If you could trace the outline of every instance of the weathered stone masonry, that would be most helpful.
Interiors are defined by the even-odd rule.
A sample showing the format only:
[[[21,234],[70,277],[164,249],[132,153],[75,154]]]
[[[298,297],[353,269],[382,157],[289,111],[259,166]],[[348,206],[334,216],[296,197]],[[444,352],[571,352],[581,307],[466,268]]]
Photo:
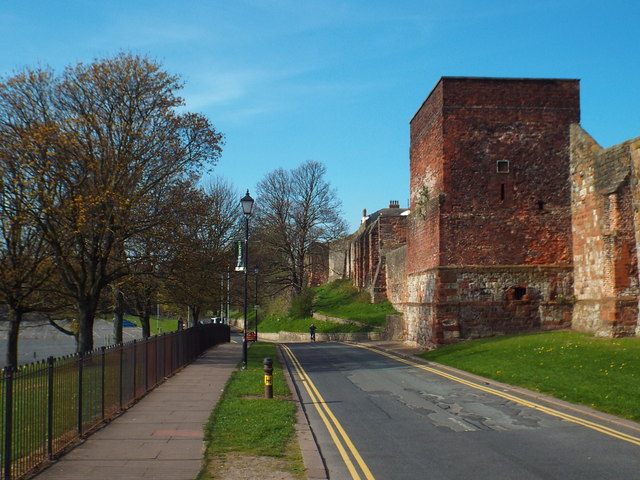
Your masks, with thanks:
[[[638,277],[638,247],[640,240],[640,193],[638,185],[640,161],[640,137],[606,149],[601,148],[579,125],[573,125],[571,131],[571,174],[573,219],[574,287],[576,301],[573,312],[573,328],[594,333],[601,336],[620,336],[638,334],[638,297],[640,292]]]
[[[579,82],[574,80],[499,79],[443,77],[411,121],[410,172],[411,213],[408,227],[405,301],[402,306],[406,325],[405,340],[427,346],[463,338],[569,325],[571,307],[563,301],[572,294],[571,194],[569,182],[569,126],[579,121]]]

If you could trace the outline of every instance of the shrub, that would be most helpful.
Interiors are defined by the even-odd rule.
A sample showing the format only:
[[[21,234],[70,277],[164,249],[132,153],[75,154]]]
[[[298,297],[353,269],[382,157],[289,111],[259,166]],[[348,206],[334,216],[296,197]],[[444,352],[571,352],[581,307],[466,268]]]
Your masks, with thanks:
[[[314,295],[311,290],[305,289],[298,295],[292,299],[291,305],[289,311],[289,316],[293,318],[306,318],[312,316],[312,311]]]

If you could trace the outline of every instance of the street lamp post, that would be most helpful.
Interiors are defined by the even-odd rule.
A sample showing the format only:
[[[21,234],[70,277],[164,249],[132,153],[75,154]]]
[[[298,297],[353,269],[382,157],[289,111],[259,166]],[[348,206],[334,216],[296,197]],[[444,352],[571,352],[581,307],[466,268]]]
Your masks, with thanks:
[[[255,325],[256,341],[258,337],[258,310],[259,306],[258,301],[258,280],[259,268],[257,264],[254,269],[255,277],[255,301],[254,305],[255,317]]]
[[[253,210],[254,200],[249,194],[249,189],[246,194],[240,201],[244,215],[245,221],[244,255],[243,267],[244,273],[244,310],[243,333],[243,343],[242,347],[243,351],[242,364],[242,369],[247,370],[247,292],[248,270],[247,268],[248,264],[248,250],[249,228],[249,218]]]

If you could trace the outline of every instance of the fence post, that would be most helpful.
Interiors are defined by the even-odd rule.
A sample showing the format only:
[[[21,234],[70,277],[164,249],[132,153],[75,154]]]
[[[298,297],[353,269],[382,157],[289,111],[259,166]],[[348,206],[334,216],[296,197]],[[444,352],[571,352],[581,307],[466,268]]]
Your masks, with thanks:
[[[78,426],[77,430],[79,436],[82,436],[82,432],[83,404],[83,371],[84,357],[84,353],[81,352],[79,355],[78,370]]]
[[[105,415],[105,368],[106,364],[105,357],[106,347],[102,345],[101,350],[101,417],[104,421]]]
[[[168,376],[167,371],[166,364],[167,354],[167,350],[166,346],[167,342],[166,334],[163,334],[162,339],[162,359],[161,357],[162,365],[162,378],[163,380]]]
[[[182,364],[181,363],[181,338],[180,331],[177,331],[174,338],[174,347],[176,363],[176,370],[180,368],[181,368]]]
[[[137,381],[136,383],[137,369],[137,346],[136,339],[134,339],[133,342],[133,376],[133,400],[137,400],[138,396],[137,395],[136,387]]]
[[[4,430],[4,453],[3,451],[4,463],[3,467],[4,473],[4,479],[11,480],[12,451],[12,427],[13,405],[13,377],[14,369],[13,365],[8,365],[4,371],[5,393],[5,407]]]
[[[119,349],[119,407],[121,411],[123,408],[123,380],[124,382],[123,373],[123,362],[124,350],[123,345],[121,342],[118,347]]]
[[[171,356],[171,372],[172,374],[177,370],[176,363],[177,365],[176,350],[176,339],[174,333],[170,334]]]
[[[145,366],[144,370],[145,374],[145,393],[147,393],[149,389],[148,383],[149,369],[149,340],[147,337],[145,340],[144,338],[145,346]]]
[[[53,394],[54,386],[54,356],[49,356],[47,360],[48,391],[47,396],[48,403],[47,410],[47,452],[49,459],[53,459],[53,422],[54,392]]]

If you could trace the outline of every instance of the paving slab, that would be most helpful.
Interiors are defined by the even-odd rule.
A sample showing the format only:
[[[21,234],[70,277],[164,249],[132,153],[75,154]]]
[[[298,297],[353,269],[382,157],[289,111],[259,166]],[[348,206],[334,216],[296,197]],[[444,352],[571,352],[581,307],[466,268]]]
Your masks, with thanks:
[[[126,480],[152,478],[159,480],[193,480],[200,471],[204,447],[204,437],[203,428],[222,393],[229,377],[241,359],[241,344],[229,343],[213,347],[191,364],[170,378],[109,424],[85,439],[82,443],[36,476],[36,480],[73,480],[77,479],[104,480]]]

